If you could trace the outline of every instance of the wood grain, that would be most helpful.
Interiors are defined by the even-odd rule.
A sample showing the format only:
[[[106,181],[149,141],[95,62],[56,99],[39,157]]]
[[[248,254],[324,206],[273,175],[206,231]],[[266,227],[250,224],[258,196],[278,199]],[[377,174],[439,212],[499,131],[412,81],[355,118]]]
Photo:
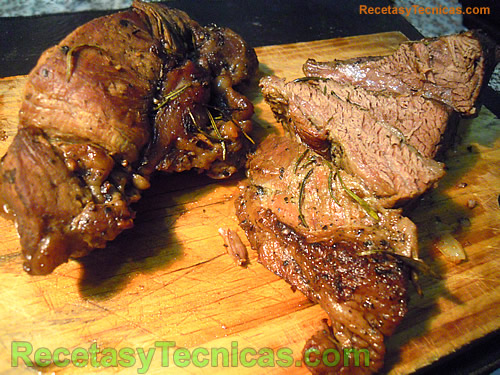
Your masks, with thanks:
[[[248,244],[237,224],[233,204],[242,175],[218,182],[189,173],[172,176],[158,176],[136,208],[138,212],[135,228],[123,234],[106,249],[98,251],[79,261],[71,261],[57,268],[53,274],[41,277],[32,277],[23,272],[18,238],[13,223],[0,218],[0,326],[0,373],[34,372],[23,366],[11,369],[11,342],[30,341],[34,348],[88,348],[95,342],[99,348],[154,348],[157,341],[175,341],[177,347],[231,348],[237,344],[239,348],[291,348],[294,360],[300,360],[303,345],[327,314],[256,262],[256,252],[250,251],[250,266],[239,268],[226,253],[218,227],[229,227],[237,231]],[[419,227],[421,256],[443,279],[437,280],[424,276],[421,281],[424,296],[420,297],[412,290],[410,311],[395,335],[388,340],[385,374],[407,374],[432,362],[487,334],[500,328],[500,214],[498,198],[500,183],[500,122],[484,107],[476,119],[461,122],[458,133],[459,142],[447,156],[448,172],[437,189],[423,199],[410,215]],[[290,79],[301,76],[301,65],[309,56],[321,60],[391,53],[405,38],[400,32],[258,48],[261,75],[272,73]],[[0,80],[0,154],[4,153],[16,131],[17,117],[25,76]],[[449,228],[467,251],[467,261],[457,265],[448,263],[431,245],[442,228]],[[295,367],[295,361],[291,367],[204,367],[188,366],[183,373],[202,373],[301,374],[308,373],[304,366]],[[256,122],[260,125],[259,135],[280,130],[254,83],[249,93],[256,105]],[[80,373],[103,372],[103,367],[79,369],[72,365],[61,367],[52,365],[37,369],[44,372]],[[160,348],[157,348],[148,373],[178,373],[180,369],[172,366],[162,367]],[[112,367],[109,372],[135,373],[140,367],[139,358],[133,367]],[[466,208],[470,199],[478,203],[474,209]]]

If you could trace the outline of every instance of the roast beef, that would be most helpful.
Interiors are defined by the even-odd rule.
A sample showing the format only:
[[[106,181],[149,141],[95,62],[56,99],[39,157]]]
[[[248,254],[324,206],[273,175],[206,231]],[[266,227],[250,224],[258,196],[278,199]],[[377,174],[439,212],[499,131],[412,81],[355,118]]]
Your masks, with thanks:
[[[340,61],[320,62],[310,59],[303,66],[304,73],[308,76],[330,78],[341,83],[348,83],[374,91],[382,92],[417,95],[437,100],[450,106],[456,111],[465,115],[475,114],[477,110],[477,102],[481,89],[488,80],[495,63],[494,50],[494,44],[485,36],[475,31],[468,31],[460,34],[403,43],[393,54],[383,57],[366,57]]]
[[[141,190],[148,188],[151,175],[156,170],[175,172],[194,169],[216,178],[226,178],[242,165],[250,143],[249,136],[253,107],[249,100],[235,90],[235,86],[249,79],[258,66],[255,53],[240,37],[230,30],[213,26],[202,27],[182,12],[157,4],[149,4],[136,1],[131,9],[92,21],[75,30],[56,46],[46,51],[28,77],[19,118],[19,130],[0,165],[0,190],[3,209],[16,220],[25,262],[25,270],[33,274],[47,274],[70,257],[81,256],[93,249],[103,247],[123,230],[132,226],[134,213],[129,206],[139,199]]]
[[[341,171],[334,171],[330,179],[331,168],[325,159],[311,151],[303,158],[306,147],[287,137],[271,136],[262,143],[248,162],[248,183],[242,187],[241,195],[237,201],[237,213],[241,226],[245,231],[253,248],[258,251],[259,262],[303,293],[311,300],[320,304],[327,313],[332,323],[334,348],[342,354],[342,349],[347,348],[365,349],[369,358],[369,365],[355,366],[352,360],[349,366],[339,366],[338,373],[370,373],[382,367],[385,351],[384,336],[391,335],[406,313],[408,269],[398,257],[416,255],[416,239],[415,226],[397,210],[385,210],[374,196],[369,194],[361,181]],[[348,193],[347,188],[376,212],[375,218]],[[307,347],[313,347],[317,342],[309,342]]]
[[[403,44],[392,56],[358,59],[341,62],[320,63],[310,60],[304,65],[306,77],[290,82],[271,76],[260,81],[263,96],[277,118],[294,138],[269,136],[247,161],[248,181],[237,201],[237,214],[253,248],[259,252],[259,262],[323,307],[331,321],[306,342],[304,358],[314,374],[369,374],[382,368],[385,351],[384,337],[392,334],[405,314],[407,306],[407,282],[411,272],[406,265],[418,263],[416,229],[413,223],[393,207],[420,196],[444,175],[443,165],[435,160],[456,120],[455,110],[468,115],[475,113],[476,99],[491,67],[489,53],[473,32],[459,35]],[[355,349],[362,356],[348,355],[349,363],[344,363],[345,349]],[[324,354],[335,352],[341,358],[327,357],[333,367],[326,364]]]
[[[282,121],[288,129],[296,134],[309,146],[324,156],[331,159],[335,165],[344,169],[352,175],[357,175],[376,196],[383,199],[382,203],[386,208],[406,202],[420,195],[437,182],[444,175],[443,165],[430,158],[424,156],[410,144],[401,129],[384,120],[381,115],[374,115],[372,111],[350,100],[344,100],[332,91],[328,91],[327,84],[322,88],[316,84],[302,81],[287,82],[276,77],[270,76],[262,79],[260,84],[264,98],[269,104],[278,120]],[[428,148],[433,151],[441,138],[435,134],[432,138],[432,145]],[[411,129],[411,123],[402,129]]]
[[[380,202],[366,187],[360,179],[334,167],[321,156],[310,150],[304,145],[287,137],[270,136],[260,144],[256,153],[249,156],[247,163],[247,173],[250,185],[245,192],[255,197],[262,206],[272,211],[279,221],[292,228],[309,243],[332,239],[349,241],[354,239],[371,246],[409,256],[415,255],[417,251],[416,228],[410,220],[401,216],[401,209],[385,209]],[[357,202],[349,191],[365,203]]]
[[[330,79],[318,81],[319,89],[328,96],[333,96],[357,106],[363,110],[369,111],[376,121],[383,122],[391,126],[394,132],[399,133],[400,137],[410,146],[414,147],[421,155],[427,158],[434,158],[440,150],[445,149],[449,144],[456,128],[458,118],[450,107],[432,99],[427,99],[421,96],[405,94],[391,94],[371,91],[349,84],[342,84]]]

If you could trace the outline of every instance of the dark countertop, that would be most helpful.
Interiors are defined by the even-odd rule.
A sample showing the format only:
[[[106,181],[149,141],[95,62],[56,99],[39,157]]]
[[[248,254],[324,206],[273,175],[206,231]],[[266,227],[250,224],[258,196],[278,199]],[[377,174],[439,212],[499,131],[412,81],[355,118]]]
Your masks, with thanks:
[[[358,0],[350,1],[348,6],[345,2],[318,0],[278,0],[270,1],[260,0],[250,1],[218,0],[204,1],[174,0],[168,2],[168,6],[184,10],[194,19],[203,25],[214,23],[232,28],[254,47],[266,45],[279,44],[398,30],[402,32],[411,39],[420,38],[421,34],[401,16],[383,15],[359,15],[359,5],[364,3]],[[39,16],[20,18],[0,18],[0,73],[2,77],[28,73],[35,64],[41,52],[59,41],[78,26],[96,17],[110,12],[84,12],[61,15]],[[370,5],[388,5],[387,1],[370,1]]]
[[[173,0],[168,2],[168,6],[184,10],[202,25],[213,23],[230,27],[241,35],[254,47],[374,33],[393,31],[400,31],[411,39],[418,39],[423,36],[400,15],[359,15],[359,6],[368,3],[357,0],[351,1],[311,0],[307,1],[295,0],[252,1],[218,0],[203,1]],[[55,44],[78,26],[94,18],[112,12],[93,11],[43,16],[7,18],[0,18],[0,77],[4,77],[27,74],[34,66],[40,54],[49,47]],[[419,371],[418,374],[489,374],[500,366],[500,333],[496,332]],[[488,87],[485,91],[485,105],[498,116],[500,102],[498,94]],[[370,6],[387,6],[390,2],[377,0],[369,2]]]

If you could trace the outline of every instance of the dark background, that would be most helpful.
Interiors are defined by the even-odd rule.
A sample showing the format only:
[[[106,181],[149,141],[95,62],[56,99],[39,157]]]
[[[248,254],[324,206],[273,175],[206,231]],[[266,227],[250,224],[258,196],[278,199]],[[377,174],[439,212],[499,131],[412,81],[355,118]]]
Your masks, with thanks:
[[[258,0],[250,1],[216,0],[203,1],[175,0],[166,2],[168,6],[186,11],[193,19],[204,25],[212,23],[229,27],[237,32],[254,47],[266,45],[279,44],[398,30],[411,39],[422,37],[403,17],[390,15],[359,15],[359,5],[368,3],[366,1],[308,0]],[[98,16],[111,13],[112,12],[85,12],[61,15],[38,16],[18,18],[0,18],[0,76],[9,76],[28,73],[35,64],[41,52],[59,41],[78,26]],[[389,2],[368,0],[371,6],[386,6]]]

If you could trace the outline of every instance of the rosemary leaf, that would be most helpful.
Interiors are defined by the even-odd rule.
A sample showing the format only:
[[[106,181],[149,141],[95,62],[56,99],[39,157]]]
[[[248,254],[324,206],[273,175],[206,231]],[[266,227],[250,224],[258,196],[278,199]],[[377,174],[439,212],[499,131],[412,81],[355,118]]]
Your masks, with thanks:
[[[304,194],[305,186],[307,180],[313,172],[314,168],[311,168],[307,173],[304,178],[301,182],[299,186],[299,200],[298,204],[299,214],[299,218],[304,226],[304,227],[309,228],[305,220],[305,218],[302,211],[302,206],[304,198]]]
[[[226,152],[227,154],[226,146],[225,142],[217,126],[213,117],[213,116],[209,110],[207,110],[208,116],[210,120],[210,122],[217,136],[220,140],[223,154],[223,159],[225,162],[226,158]]]
[[[407,265],[412,269],[421,273],[429,275],[436,279],[443,279],[440,275],[433,271],[431,267],[421,260],[390,252],[387,252]]]
[[[305,157],[308,153],[309,151],[308,147],[299,157],[296,162],[294,170],[295,175],[296,174],[299,166],[301,162]]]
[[[187,84],[180,87],[174,90],[173,90],[166,95],[163,100],[159,105],[154,108],[154,110],[158,110],[162,108],[164,106],[170,101],[175,99],[176,98],[184,91],[189,87],[191,86],[191,83],[187,83]]]
[[[209,134],[204,131],[198,124],[190,108],[188,108],[188,113],[194,125],[199,133],[200,133],[210,140],[220,141],[220,139]]]
[[[329,192],[331,197],[334,201],[336,203],[340,206],[341,206],[340,203],[334,194],[333,187],[334,171],[331,167],[328,179],[328,186]]]
[[[326,81],[327,79],[327,78],[316,76],[312,76],[308,77],[301,77],[294,80],[293,82],[299,82],[316,81]]]
[[[68,49],[65,46],[66,58],[66,81],[69,82],[73,73],[73,56],[75,52],[81,49],[86,48],[95,48],[104,51],[100,46],[92,44],[81,44],[72,47]]]
[[[431,267],[424,262],[424,261],[396,253],[392,251],[383,250],[379,249],[371,249],[373,250],[364,251],[358,254],[364,256],[380,253],[386,254],[391,256],[399,260],[403,263],[407,265],[413,271],[420,273],[425,274],[437,279],[443,279],[440,275],[433,271]]]
[[[235,120],[231,118],[231,120],[240,130],[243,134],[251,143],[255,145],[255,142],[244,130]]]
[[[371,217],[377,221],[380,220],[380,219],[377,212],[371,207],[370,207],[368,203],[357,195],[345,185],[340,175],[340,173],[337,173],[338,178],[341,185],[345,192],[363,208]]]
[[[251,143],[255,145],[255,141],[248,135],[238,123],[238,122],[233,119],[232,116],[229,116],[224,111],[224,110],[218,107],[209,105],[206,105],[206,107],[213,109],[219,112],[221,114],[217,116],[216,115],[215,119],[222,120],[226,121],[228,116],[230,121],[238,127],[243,134]]]
[[[323,161],[330,170],[330,172],[328,178],[328,188],[331,198],[340,206],[341,206],[340,202],[338,200],[335,196],[333,189],[333,181],[335,178],[336,171],[332,164],[328,161],[327,160],[323,160]]]

